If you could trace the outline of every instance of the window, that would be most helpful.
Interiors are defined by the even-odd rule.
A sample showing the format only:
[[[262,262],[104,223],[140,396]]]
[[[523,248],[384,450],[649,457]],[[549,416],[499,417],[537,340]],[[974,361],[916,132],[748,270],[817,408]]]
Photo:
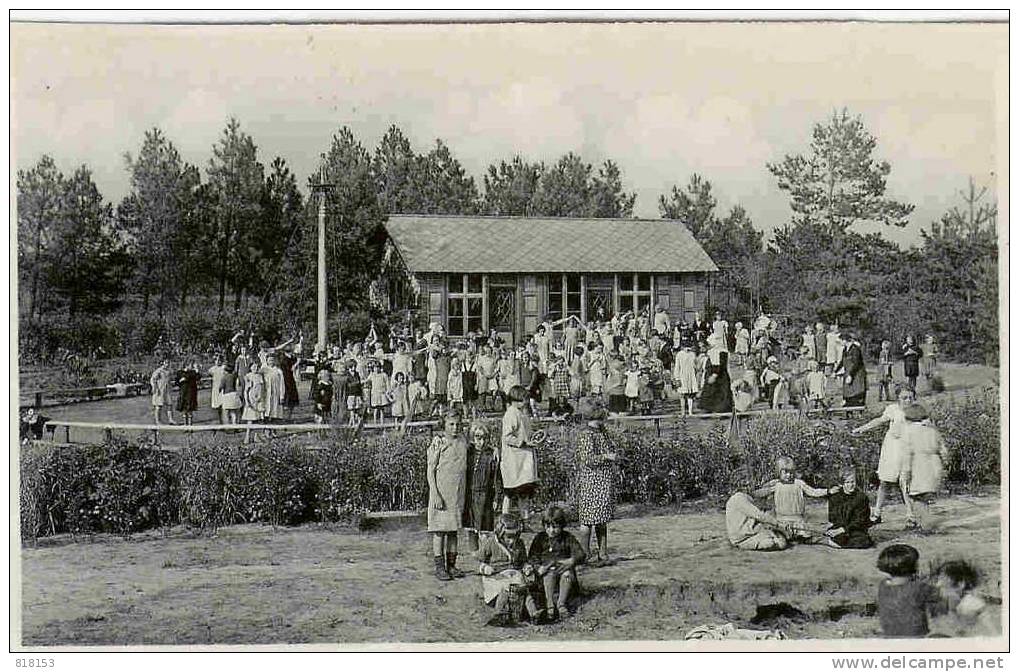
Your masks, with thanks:
[[[481,274],[452,274],[448,276],[447,321],[447,333],[451,336],[464,336],[469,331],[479,331],[483,329],[483,282]]]
[[[580,274],[551,274],[547,276],[548,296],[548,313],[554,321],[572,315],[581,317],[581,303],[582,299]]]
[[[695,294],[693,289],[684,289],[684,307],[688,309],[695,307]]]
[[[635,273],[631,275],[619,275],[618,280],[620,304],[620,312],[633,311],[638,313],[643,310],[650,307],[653,293],[653,282],[650,274]]]
[[[561,275],[556,274],[547,276],[548,295],[548,313],[556,319],[562,317],[563,307],[563,284]]]

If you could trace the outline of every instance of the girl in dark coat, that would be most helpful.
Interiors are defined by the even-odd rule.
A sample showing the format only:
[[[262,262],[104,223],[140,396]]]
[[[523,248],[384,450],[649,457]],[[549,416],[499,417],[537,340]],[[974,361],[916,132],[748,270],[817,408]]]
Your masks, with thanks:
[[[478,537],[480,532],[492,532],[495,528],[496,519],[495,515],[496,505],[500,500],[501,480],[498,460],[497,445],[491,438],[488,430],[483,424],[477,423],[472,427],[468,442],[466,492],[468,500],[464,509],[463,527],[468,530],[468,544],[472,551],[478,549]]]
[[[176,379],[178,390],[177,410],[183,414],[185,425],[193,425],[193,415],[198,406],[198,387],[200,379],[197,362],[192,362],[189,366],[178,372]]]
[[[873,547],[873,541],[867,532],[871,525],[869,500],[864,492],[857,488],[857,480],[854,467],[847,467],[840,472],[842,479],[842,489],[829,496],[828,503],[828,514],[830,526],[826,533],[840,548],[860,549]]]

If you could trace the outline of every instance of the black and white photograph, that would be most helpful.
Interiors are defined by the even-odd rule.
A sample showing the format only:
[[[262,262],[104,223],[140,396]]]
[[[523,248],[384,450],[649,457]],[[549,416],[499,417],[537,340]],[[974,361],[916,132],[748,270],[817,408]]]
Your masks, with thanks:
[[[933,13],[638,17],[604,14],[377,16],[301,13],[213,20],[196,9],[159,18],[13,12],[10,19],[10,246],[11,474],[12,651],[346,650],[551,651],[969,652],[972,670],[1008,649],[1008,11],[943,18]]]

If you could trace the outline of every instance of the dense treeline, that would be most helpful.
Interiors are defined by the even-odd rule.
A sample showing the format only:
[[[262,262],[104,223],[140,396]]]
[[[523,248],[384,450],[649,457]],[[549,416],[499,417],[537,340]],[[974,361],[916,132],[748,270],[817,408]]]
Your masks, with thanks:
[[[172,334],[214,331],[213,337],[247,327],[295,330],[313,322],[317,199],[308,197],[321,174],[307,176],[304,190],[282,156],[263,164],[255,140],[230,118],[203,168],[185,163],[171,139],[155,128],[147,132],[138,153],[124,155],[131,191],[118,205],[105,202],[85,165],[65,175],[49,155],[17,174],[20,352],[27,361],[47,360],[61,349],[83,352],[144,353]],[[741,205],[719,214],[711,182],[704,175],[692,174],[659,198],[660,215],[683,222],[722,268],[713,295],[718,306],[739,317],[759,306],[788,317],[789,325],[838,321],[859,328],[872,346],[886,338],[898,344],[907,333],[933,333],[951,355],[971,361],[997,358],[997,210],[983,189],[971,184],[958,205],[924,231],[920,245],[904,249],[875,234],[861,235],[853,227],[863,221],[903,227],[914,208],[884,195],[891,166],[875,157],[877,142],[860,120],[842,111],[814,127],[808,151],[764,167],[788,196],[793,214],[768,242]],[[632,217],[636,194],[626,192],[620,167],[610,159],[596,167],[571,152],[548,164],[514,156],[490,164],[479,185],[440,139],[424,153],[417,153],[401,130],[393,125],[373,150],[365,146],[348,127],[337,131],[323,155],[322,171],[331,188],[327,195],[330,313],[354,332],[370,308],[368,287],[379,271],[386,213],[471,214],[582,217]]]

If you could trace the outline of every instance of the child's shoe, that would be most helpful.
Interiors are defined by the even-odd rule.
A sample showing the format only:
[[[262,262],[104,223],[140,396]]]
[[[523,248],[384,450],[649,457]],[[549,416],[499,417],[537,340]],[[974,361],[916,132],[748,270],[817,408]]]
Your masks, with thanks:
[[[445,559],[441,556],[435,556],[435,574],[437,579],[441,581],[449,581],[453,578],[447,570]]]
[[[456,567],[457,553],[446,553],[446,564],[445,569],[450,578],[455,579],[464,577],[465,573]]]

